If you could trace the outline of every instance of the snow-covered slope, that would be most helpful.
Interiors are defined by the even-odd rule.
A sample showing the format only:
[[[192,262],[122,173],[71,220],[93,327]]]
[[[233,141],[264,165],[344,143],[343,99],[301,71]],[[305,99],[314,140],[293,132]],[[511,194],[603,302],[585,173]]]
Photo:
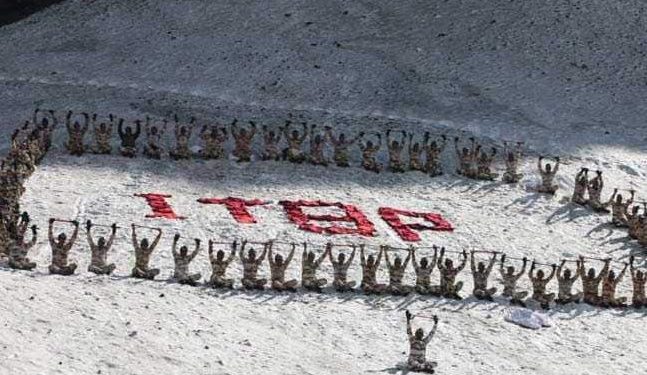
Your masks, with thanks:
[[[187,238],[268,238],[323,243],[330,238],[300,231],[288,221],[278,205],[253,210],[260,223],[248,226],[236,225],[223,208],[195,203],[200,196],[236,196],[269,199],[321,199],[356,204],[376,225],[378,238],[353,240],[374,244],[403,245],[376,213],[381,206],[441,212],[457,229],[452,233],[425,233],[423,243],[444,245],[451,249],[489,249],[551,262],[581,254],[625,260],[634,253],[643,266],[642,252],[623,232],[604,225],[607,218],[562,203],[572,187],[572,177],[580,166],[604,169],[608,187],[633,188],[646,198],[647,153],[644,130],[646,88],[644,59],[645,3],[640,1],[415,1],[282,1],[260,2],[68,0],[18,23],[0,29],[0,150],[6,150],[9,131],[30,117],[34,107],[118,114],[131,120],[148,115],[157,119],[174,111],[184,118],[194,114],[200,122],[253,119],[270,125],[282,123],[290,114],[351,131],[386,129],[389,120],[409,130],[476,136],[487,144],[500,144],[502,139],[526,140],[529,156],[523,167],[527,176],[518,187],[464,180],[450,174],[433,180],[419,173],[375,175],[358,170],[324,169],[273,163],[237,164],[231,161],[175,163],[90,156],[75,158],[62,155],[63,131],[56,135],[57,146],[30,179],[22,203],[43,229],[50,215],[107,222],[161,224],[166,234],[152,261],[163,270],[159,282],[143,282],[126,278],[133,261],[127,234],[122,230],[110,258],[118,264],[115,277],[96,277],[86,272],[90,252],[81,237],[70,256],[81,264],[77,276],[67,278],[46,275],[50,252],[42,235],[31,256],[40,264],[34,275],[0,268],[0,374],[149,374],[153,373],[232,374],[398,373],[407,351],[403,309],[440,315],[441,324],[427,356],[439,361],[442,374],[642,374],[647,347],[644,310],[601,310],[580,304],[551,311],[555,327],[532,332],[502,321],[506,304],[410,297],[366,297],[361,295],[218,292],[165,282],[172,270],[169,241],[177,230]],[[567,162],[559,176],[560,193],[552,200],[533,193],[535,154],[546,152],[562,155]],[[172,194],[171,204],[187,221],[159,222],[143,219],[148,210],[144,200],[131,194],[156,191]],[[197,258],[195,268],[208,275],[205,251]],[[471,277],[465,271],[459,278],[466,282],[464,295],[472,289]],[[443,156],[447,171],[452,170],[453,158],[450,151]],[[619,286],[619,295],[631,295],[627,279]],[[230,269],[233,277],[241,276],[238,262]],[[331,280],[328,264],[320,273]],[[289,273],[298,277],[296,263]]]

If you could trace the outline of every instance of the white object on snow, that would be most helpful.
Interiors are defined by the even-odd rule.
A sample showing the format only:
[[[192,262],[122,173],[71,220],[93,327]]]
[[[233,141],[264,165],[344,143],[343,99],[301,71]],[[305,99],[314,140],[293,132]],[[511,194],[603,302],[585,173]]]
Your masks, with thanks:
[[[525,308],[510,308],[504,311],[504,319],[509,322],[528,328],[533,329],[539,329],[543,327],[549,327],[553,325],[552,321],[550,319],[547,315]]]

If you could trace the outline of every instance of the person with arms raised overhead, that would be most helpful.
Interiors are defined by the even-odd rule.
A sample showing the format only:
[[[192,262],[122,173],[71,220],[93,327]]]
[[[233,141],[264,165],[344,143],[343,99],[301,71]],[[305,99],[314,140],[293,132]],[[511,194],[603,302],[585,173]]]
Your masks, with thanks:
[[[438,317],[434,314],[432,320],[433,318],[434,325],[430,332],[425,336],[423,329],[419,327],[413,334],[411,323],[414,317],[407,309],[405,313],[407,321],[407,333],[409,340],[410,350],[407,364],[410,371],[434,374],[437,364],[436,362],[428,361],[426,359],[426,348],[436,332],[438,324]]]
[[[52,218],[50,218],[48,236],[50,245],[52,249],[52,261],[49,267],[49,272],[52,274],[57,274],[67,276],[72,275],[75,271],[77,267],[76,263],[72,262],[68,264],[68,255],[77,237],[79,228],[79,223],[75,220],[69,221]],[[65,221],[71,223],[74,227],[74,229],[71,237],[68,241],[66,234],[61,232],[55,239],[53,233],[53,226],[55,221]]]
[[[390,250],[389,246],[384,246],[384,257],[387,265],[389,276],[389,284],[387,288],[387,292],[396,295],[406,295],[411,292],[412,288],[409,286],[403,284],[402,282],[406,268],[411,258],[413,249],[409,248],[407,256],[404,261],[397,254],[393,263],[391,263],[388,254]]]
[[[386,289],[386,285],[377,283],[377,272],[385,249],[381,246],[376,260],[374,254],[370,254],[366,259],[364,251],[364,246],[360,244],[360,258],[362,270],[362,282],[360,286],[365,294],[378,294],[383,293]]]
[[[606,259],[604,262],[604,267],[596,277],[595,270],[592,266],[585,274],[585,264],[584,257],[580,256],[579,268],[583,286],[583,301],[588,304],[593,305],[598,305],[601,303],[601,299],[599,295],[599,283],[607,276],[610,266],[610,259]]]
[[[645,294],[645,285],[647,281],[647,275],[644,271],[638,270],[634,267],[634,256],[631,256],[630,261],[630,271],[632,279],[633,289],[632,306],[636,308],[641,308],[647,306],[647,298]]]
[[[496,292],[498,288],[487,288],[487,284],[489,276],[493,268],[497,258],[497,253],[493,254],[487,267],[486,268],[485,263],[481,262],[476,263],[475,258],[475,252],[472,250],[471,255],[470,263],[474,286],[473,294],[477,299],[484,300],[493,301],[493,296]]]
[[[401,131],[402,134],[400,142],[391,138],[391,129],[388,129],[386,133],[388,150],[389,158],[389,165],[388,169],[392,172],[401,173],[405,171],[405,166],[401,159],[401,153],[405,147],[406,137],[406,131]]]
[[[191,137],[194,125],[196,120],[192,117],[188,125],[180,123],[177,115],[174,115],[175,124],[174,133],[176,141],[176,145],[175,150],[169,153],[170,157],[175,160],[187,159],[191,159],[191,152],[189,144]]]
[[[227,139],[227,129],[223,127],[219,128],[215,125],[208,126],[204,125],[201,131],[200,136],[203,142],[203,147],[201,151],[201,156],[205,159],[219,159],[224,157],[224,144]]]
[[[542,163],[545,157],[540,156],[538,160],[538,167],[540,175],[542,180],[540,185],[537,189],[538,192],[543,193],[554,195],[559,187],[559,186],[554,184],[554,179],[559,169],[560,163],[560,158],[558,157],[555,158],[555,164],[554,169],[550,163],[546,163],[545,167],[542,167]]]
[[[552,264],[551,269],[551,273],[546,277],[543,270],[538,270],[535,275],[536,264],[534,260],[530,266],[529,277],[533,288],[533,292],[532,299],[536,301],[540,304],[543,309],[548,309],[553,301],[555,297],[555,293],[546,293],[546,289],[547,285],[552,279],[555,276],[557,267],[556,264]]]
[[[173,277],[178,283],[187,285],[196,286],[201,277],[201,273],[195,273],[191,274],[189,271],[189,266],[190,264],[200,251],[200,239],[195,238],[195,248],[193,252],[189,254],[187,246],[181,246],[179,253],[177,250],[177,245],[180,238],[180,234],[175,234],[172,247],[172,253],[174,260],[174,273]]]
[[[158,228],[149,228],[157,232],[155,239],[149,244],[148,238],[143,238],[139,243],[137,236],[136,229],[136,225],[132,223],[132,243],[135,250],[135,255],[136,259],[134,268],[132,270],[131,277],[152,280],[159,274],[160,270],[156,268],[151,269],[149,268],[150,256],[158,244],[162,234],[162,230]]]
[[[502,178],[505,183],[517,183],[523,176],[523,174],[518,173],[519,163],[522,157],[522,146],[523,142],[517,142],[516,148],[512,149],[508,146],[508,142],[504,142],[505,173],[504,173]]]
[[[143,153],[146,157],[153,159],[161,159],[163,146],[162,145],[162,141],[164,134],[166,130],[167,121],[165,119],[162,126],[159,126],[155,124],[151,124],[150,118],[147,115],[145,124],[146,142]]]
[[[566,260],[563,259],[557,270],[558,290],[558,296],[556,303],[560,304],[579,303],[583,295],[581,292],[572,294],[572,287],[575,282],[581,275],[581,268],[579,265],[579,259],[576,263],[576,271],[574,276],[569,268],[563,270]]]
[[[329,255],[332,250],[332,244],[328,243],[324,252],[317,258],[314,252],[307,250],[307,245],[305,242],[302,257],[302,285],[305,289],[310,291],[321,292],[323,287],[327,282],[326,278],[316,279],[316,272],[327,255]]]
[[[282,137],[283,132],[283,128],[279,127],[277,131],[270,129],[265,125],[262,126],[264,145],[264,151],[262,155],[262,160],[267,161],[280,161],[279,143]]]
[[[26,232],[29,227],[30,217],[25,211],[20,217],[20,222],[12,221],[9,224],[9,259],[8,264],[12,269],[27,270],[31,270],[35,268],[37,264],[31,261],[27,256],[29,250],[36,244],[37,236],[37,229],[36,225],[31,225],[32,239],[30,242],[25,242]]]
[[[353,138],[346,140],[346,137],[344,133],[340,133],[337,139],[333,135],[331,127],[327,126],[325,129],[328,140],[333,146],[333,159],[337,167],[349,167],[348,147],[365,135],[361,132]]]
[[[123,125],[124,119],[119,119],[118,126],[118,133],[120,137],[121,141],[120,153],[123,156],[132,158],[136,156],[137,152],[137,146],[136,142],[141,132],[141,122],[138,120],[135,121],[136,129],[134,132],[131,126],[127,126],[124,131]]]
[[[628,222],[627,218],[625,214],[628,209],[628,207],[632,205],[634,200],[635,194],[635,190],[630,190],[630,198],[624,202],[622,194],[618,194],[618,190],[616,187],[610,199],[605,206],[611,205],[612,217],[612,224],[618,227],[628,227]]]
[[[571,198],[571,202],[581,205],[584,205],[588,202],[585,198],[585,194],[589,183],[588,178],[588,168],[581,168],[577,175],[576,173],[574,190],[573,194]]]
[[[443,170],[441,160],[441,156],[444,149],[446,145],[446,138],[445,134],[441,135],[441,141],[439,145],[436,140],[432,140],[429,144],[430,133],[426,132],[424,136],[423,147],[426,157],[424,169],[426,173],[433,177],[439,176],[443,174]]]
[[[91,220],[87,220],[86,227],[87,240],[91,250],[91,261],[87,271],[100,275],[108,275],[112,273],[116,267],[115,263],[107,264],[107,253],[111,248],[116,235],[117,227],[116,223],[111,224],[111,234],[107,242],[104,236],[99,237],[97,244],[94,242],[91,231],[93,226]]]
[[[362,153],[362,167],[366,170],[374,172],[379,173],[381,169],[381,165],[376,161],[376,153],[380,150],[381,146],[381,135],[377,133],[376,138],[377,143],[375,144],[370,140],[363,142],[360,138],[359,146]]]
[[[209,239],[209,258],[212,270],[212,274],[208,284],[213,288],[224,288],[233,289],[234,280],[226,278],[226,272],[228,267],[234,259],[237,251],[237,241],[234,241],[231,246],[231,251],[228,257],[226,259],[224,250],[218,250],[215,256],[213,255],[214,247],[214,242]]]
[[[235,119],[232,125],[231,133],[234,139],[235,145],[233,155],[237,158],[237,162],[250,162],[252,153],[252,142],[257,130],[255,122],[249,120],[250,128],[248,129],[243,127],[239,128]]]
[[[291,122],[287,120],[283,129],[283,130],[288,146],[287,148],[283,150],[283,160],[287,160],[293,163],[303,163],[305,160],[305,156],[302,150],[302,145],[306,138],[308,134],[307,129],[307,125],[304,121],[302,124],[303,128],[301,134],[299,134],[299,131],[295,129],[290,130],[291,126]]]
[[[599,212],[610,212],[606,207],[606,205],[601,202],[601,194],[604,184],[602,176],[602,171],[597,170],[596,173],[596,177],[592,179],[588,182],[587,188],[588,194],[588,199],[587,203],[594,211]]]
[[[92,123],[94,135],[95,142],[94,153],[99,154],[110,154],[112,149],[111,143],[111,139],[114,125],[114,118],[112,114],[109,115],[110,123],[108,124],[102,121],[97,125],[97,116],[96,112],[92,117]]]
[[[336,261],[334,258],[331,251],[328,252],[329,259],[333,267],[334,275],[333,286],[337,292],[347,292],[352,290],[355,286],[355,281],[347,281],[347,274],[349,266],[351,265],[355,255],[356,251],[355,244],[352,247],[352,253],[347,261],[344,253],[340,252],[339,253]]]
[[[506,258],[506,254],[503,254],[501,258],[500,267],[500,273],[504,287],[502,294],[505,297],[510,298],[510,303],[514,305],[518,305],[525,307],[523,300],[527,297],[528,293],[527,291],[523,291],[517,292],[517,283],[520,278],[525,272],[527,265],[527,258],[522,258],[522,269],[516,274],[514,266],[508,266],[504,272],[504,267]]]
[[[262,263],[265,258],[268,248],[272,247],[272,242],[265,243],[261,255],[256,258],[256,252],[254,248],[249,249],[246,258],[244,252],[247,242],[243,240],[240,252],[240,256],[243,267],[243,273],[242,284],[245,289],[250,289],[263,290],[267,280],[257,278],[258,268]]]
[[[624,267],[620,273],[616,276],[615,272],[611,269],[603,280],[602,291],[601,306],[606,307],[626,307],[627,297],[616,297],[615,294],[617,285],[620,283],[624,276],[629,265],[625,263]]]
[[[438,261],[438,266],[440,273],[440,291],[442,296],[449,298],[460,300],[463,298],[458,294],[463,286],[463,281],[456,282],[456,276],[465,268],[467,261],[467,254],[465,250],[462,253],[462,261],[458,267],[454,267],[452,259],[444,259],[446,249],[442,248],[440,253],[440,257]]]
[[[296,288],[298,284],[298,280],[293,279],[285,282],[285,272],[290,263],[294,255],[296,247],[296,244],[292,244],[291,249],[285,261],[280,253],[275,255],[274,256],[272,246],[269,247],[268,252],[268,258],[270,266],[271,276],[271,286],[273,290],[280,291],[285,291],[296,292]],[[304,242],[304,250],[306,246]]]
[[[439,286],[431,286],[431,274],[436,266],[438,251],[437,247],[433,245],[434,253],[431,263],[427,257],[420,258],[420,264],[416,260],[416,249],[412,247],[411,259],[416,276],[416,280],[415,289],[418,294],[425,295],[439,295]]]

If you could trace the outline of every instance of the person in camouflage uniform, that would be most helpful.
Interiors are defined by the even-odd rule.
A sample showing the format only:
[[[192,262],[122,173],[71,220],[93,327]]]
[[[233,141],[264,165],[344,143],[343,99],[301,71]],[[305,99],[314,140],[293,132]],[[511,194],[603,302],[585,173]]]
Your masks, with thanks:
[[[630,213],[627,205],[625,212],[625,216],[627,219],[628,233],[629,237],[633,239],[637,239],[640,232],[641,220],[641,216],[639,212],[640,210],[640,206],[633,206]]]
[[[381,262],[384,250],[381,246],[377,256],[377,260],[373,254],[370,254],[366,259],[364,251],[364,246],[360,244],[360,258],[362,270],[362,281],[360,286],[365,294],[378,294],[383,293],[386,289],[386,285],[377,283],[377,271]]]
[[[351,265],[355,255],[356,249],[353,244],[353,249],[351,254],[348,260],[345,259],[345,254],[341,252],[338,255],[337,260],[335,260],[332,254],[332,251],[329,251],[328,254],[329,259],[333,267],[334,275],[333,286],[337,292],[346,292],[350,291],[354,288],[356,283],[353,281],[347,281],[347,274],[349,266]]]
[[[424,335],[424,331],[420,328],[415,331],[416,334],[412,333],[411,322],[413,318],[412,314],[407,309],[406,313],[407,325],[407,333],[409,340],[410,349],[407,363],[409,371],[428,373],[433,374],[437,366],[436,362],[426,360],[426,348],[436,332],[438,324],[438,317],[435,315],[433,316],[434,326],[427,336]]]
[[[415,288],[416,292],[422,295],[439,295],[439,288],[435,286],[431,286],[431,274],[436,265],[438,252],[436,247],[434,245],[434,253],[431,263],[426,256],[422,258],[419,264],[416,260],[416,250],[412,248],[411,257],[416,276],[416,281]]]
[[[640,245],[647,248],[647,206],[645,209],[646,212],[643,215],[639,217],[639,221],[637,225],[638,229],[636,231],[636,238],[639,244]]]
[[[165,119],[162,126],[159,126],[155,124],[151,124],[150,118],[147,115],[145,125],[146,143],[143,152],[145,156],[151,159],[161,159],[162,153],[162,140],[166,130],[167,122]]]
[[[310,131],[310,155],[309,159],[311,164],[318,165],[327,166],[328,162],[325,157],[324,153],[325,143],[325,137],[319,133],[315,133],[316,124],[312,124]]]
[[[624,276],[629,265],[625,263],[625,265],[621,272],[616,276],[615,272],[611,269],[607,274],[607,275],[603,280],[601,302],[601,306],[606,307],[626,307],[627,297],[616,297],[615,294],[617,285],[620,283]]]
[[[74,122],[74,124],[71,123],[72,111],[68,111],[66,118],[66,128],[68,132],[68,137],[67,148],[71,155],[80,156],[84,154],[85,148],[83,141],[84,136],[88,129],[89,125],[89,116],[86,112],[82,114],[85,120],[85,124],[83,126],[77,121]]]
[[[459,137],[455,137],[454,140],[455,151],[459,162],[459,166],[457,170],[457,174],[470,178],[476,178],[476,170],[474,166],[476,160],[477,152],[477,145],[475,140],[472,136],[469,139],[471,143],[470,148],[464,147],[460,150],[458,145]]]
[[[196,286],[201,277],[201,273],[195,273],[191,274],[189,271],[189,266],[190,264],[200,251],[200,239],[195,239],[195,250],[189,254],[187,246],[181,246],[179,253],[177,250],[177,245],[180,238],[180,234],[175,234],[172,246],[172,253],[174,261],[174,273],[173,278],[180,284]]]
[[[510,303],[514,305],[519,305],[525,307],[523,300],[527,297],[528,293],[527,291],[523,291],[517,292],[517,282],[525,272],[527,265],[527,260],[524,256],[521,270],[516,274],[514,266],[508,266],[504,271],[506,256],[504,253],[501,259],[499,271],[502,279],[503,287],[504,285],[502,296],[510,298]]]
[[[443,297],[459,300],[463,298],[458,294],[463,286],[463,281],[456,282],[456,276],[465,268],[467,261],[467,253],[463,250],[463,259],[458,267],[454,267],[452,259],[444,259],[445,250],[443,247],[440,252],[440,256],[438,260],[438,266],[440,273],[440,292]]]
[[[441,135],[442,140],[440,144],[438,144],[435,139],[429,143],[430,136],[429,132],[426,132],[424,137],[423,148],[426,157],[424,169],[426,173],[433,177],[439,176],[443,174],[443,170],[441,160],[441,156],[444,149],[446,145],[446,138],[445,134]]]
[[[635,257],[631,256],[630,261],[630,273],[631,273],[633,289],[632,306],[636,308],[641,308],[647,306],[647,298],[645,294],[645,285],[647,281],[647,275],[645,272],[635,269],[634,264],[634,258]]]
[[[87,271],[100,275],[108,275],[112,273],[117,266],[113,263],[107,264],[107,253],[111,248],[115,238],[117,229],[116,223],[111,224],[111,234],[107,242],[104,236],[99,237],[97,244],[94,242],[91,231],[93,225],[90,219],[86,221],[86,228],[87,240],[91,250],[91,261]]]
[[[98,115],[95,113],[92,117],[92,125],[94,136],[95,144],[93,152],[97,154],[110,154],[112,149],[111,142],[111,138],[114,125],[114,118],[112,114],[109,114],[110,124],[106,124],[104,121],[97,125],[97,119]]]
[[[212,274],[210,278],[209,285],[214,288],[224,288],[233,289],[234,280],[226,278],[226,271],[228,267],[234,259],[237,251],[237,241],[233,242],[229,256],[225,259],[225,252],[219,249],[214,257],[213,252],[213,241],[209,239],[209,258],[212,270]]]
[[[406,132],[401,130],[402,136],[400,142],[391,138],[391,129],[388,129],[386,133],[387,142],[389,158],[389,165],[388,167],[389,171],[394,172],[401,173],[405,171],[405,166],[401,159],[401,153],[405,147],[406,137]]]
[[[530,268],[529,275],[530,280],[533,288],[533,292],[532,299],[536,301],[540,304],[543,309],[548,309],[550,305],[553,301],[555,297],[555,293],[546,293],[546,287],[548,283],[552,280],[556,273],[557,266],[554,263],[551,267],[551,272],[546,278],[543,270],[538,270],[535,275],[535,271],[536,265],[534,261],[533,261]]]
[[[283,130],[284,134],[288,147],[283,150],[283,160],[287,160],[293,163],[301,163],[305,161],[305,156],[302,151],[301,147],[306,138],[308,134],[307,129],[307,124],[304,122],[302,123],[303,129],[300,135],[298,130],[294,129],[290,132],[291,122],[287,120]]]
[[[264,151],[262,155],[262,160],[267,161],[273,160],[274,161],[280,161],[279,143],[282,137],[283,128],[278,128],[278,133],[270,129],[264,124],[262,128],[263,133],[264,147]]]
[[[587,189],[589,198],[587,203],[594,211],[599,212],[610,212],[606,207],[606,205],[601,202],[601,194],[604,184],[602,176],[602,171],[596,171],[596,177],[592,179],[588,182]]]
[[[9,242],[10,238],[9,233],[9,228],[14,220],[9,214],[9,207],[5,208],[5,200],[0,197],[0,257],[8,256],[9,252]]]
[[[371,140],[366,141],[366,143],[360,140],[359,144],[362,154],[362,167],[366,170],[374,172],[379,173],[381,169],[381,165],[377,162],[375,156],[381,147],[381,135],[377,133],[377,142],[375,146]]]
[[[120,154],[125,157],[132,158],[136,156],[137,151],[137,147],[136,142],[141,132],[141,123],[139,120],[135,121],[136,129],[134,132],[132,126],[126,126],[124,131],[123,124],[124,120],[120,118],[118,125],[118,133],[121,140]]]
[[[610,199],[606,205],[611,205],[612,217],[612,224],[618,227],[628,227],[628,221],[625,213],[630,205],[632,205],[634,200],[635,193],[634,189],[630,191],[630,198],[624,202],[622,195],[618,194],[618,190],[616,187]]]
[[[588,168],[581,168],[579,172],[576,174],[575,181],[574,191],[571,200],[571,202],[581,205],[586,205],[587,201],[584,196],[586,192],[588,184]]]
[[[224,143],[226,142],[228,135],[226,128],[223,127],[219,129],[215,124],[209,127],[205,125],[202,129],[200,136],[203,142],[203,148],[201,152],[203,159],[219,159],[224,157]]]
[[[590,268],[585,274],[585,262],[583,257],[580,257],[579,267],[580,269],[580,275],[582,279],[583,289],[583,301],[588,304],[593,305],[600,305],[599,286],[600,282],[607,276],[611,259],[604,260],[604,267],[596,277],[595,272],[595,268]]]
[[[158,244],[162,234],[162,230],[158,228],[153,229],[157,232],[157,234],[153,242],[149,244],[148,239],[144,238],[139,243],[136,232],[136,225],[132,223],[132,243],[135,250],[135,265],[131,273],[131,277],[152,280],[159,274],[160,270],[156,268],[151,269],[149,268],[150,256]]]
[[[495,179],[499,175],[491,171],[491,166],[497,153],[497,149],[494,147],[491,148],[491,153],[489,154],[482,150],[478,145],[476,155],[477,153],[478,157],[476,161],[477,169],[476,178],[482,180],[487,180],[491,181]]]
[[[292,244],[291,249],[286,259],[284,260],[282,254],[273,254],[272,246],[269,247],[268,252],[268,257],[271,274],[271,288],[277,291],[285,291],[296,292],[298,281],[294,279],[285,281],[285,272],[291,261],[294,255],[296,247],[296,244]],[[304,243],[304,250],[306,247]]]
[[[176,146],[174,151],[169,152],[169,156],[174,160],[189,159],[191,158],[191,152],[189,144],[191,137],[195,120],[195,118],[191,118],[189,125],[184,125],[179,123],[177,115],[175,115],[175,124],[174,133],[176,141]]]
[[[387,288],[387,292],[394,295],[407,295],[412,291],[412,287],[403,284],[402,282],[406,268],[411,258],[413,250],[410,248],[404,262],[399,255],[396,255],[393,263],[391,263],[388,254],[390,250],[389,246],[385,246],[383,252],[389,275],[389,284]]]
[[[251,149],[252,141],[255,135],[257,130],[256,125],[253,121],[249,121],[250,129],[242,128],[239,129],[235,120],[232,124],[232,132],[231,132],[235,142],[235,147],[233,155],[237,157],[237,162],[247,162],[251,161],[251,157],[252,153]]]
[[[258,268],[262,263],[265,258],[268,248],[272,246],[271,242],[266,243],[260,256],[257,259],[255,249],[251,248],[248,252],[246,258],[244,252],[246,242],[243,242],[240,251],[240,256],[243,266],[243,273],[242,284],[245,289],[250,289],[263,290],[267,280],[257,278]]]
[[[508,146],[508,142],[504,142],[505,171],[502,178],[505,183],[517,183],[524,175],[518,172],[519,162],[522,157],[522,146],[523,142],[517,142],[516,148],[512,149]]]
[[[538,167],[540,175],[542,180],[541,185],[537,188],[538,192],[543,193],[554,195],[559,187],[553,183],[555,175],[556,175],[559,169],[560,163],[560,158],[558,157],[555,158],[555,164],[554,169],[550,163],[546,163],[545,168],[542,167],[543,156],[540,156],[538,160]]]
[[[581,268],[579,265],[579,259],[576,263],[576,271],[574,276],[569,268],[563,270],[566,260],[562,260],[557,270],[558,290],[559,290],[556,302],[558,304],[579,303],[583,295],[581,292],[572,294],[572,287],[575,282],[581,275]]]
[[[359,139],[364,136],[364,132],[360,132],[356,137],[346,140],[345,134],[341,133],[338,138],[334,138],[331,127],[327,126],[325,129],[328,140],[333,146],[333,159],[337,167],[349,167],[348,147],[355,143]]]
[[[52,274],[57,274],[67,276],[72,275],[75,271],[77,267],[77,264],[73,262],[68,263],[68,255],[78,235],[79,225],[78,221],[73,220],[71,223],[75,228],[69,242],[65,233],[60,233],[55,239],[53,232],[53,224],[57,221],[62,221],[50,217],[49,222],[49,227],[48,236],[50,245],[52,249],[52,261],[49,267],[49,272]]]
[[[486,268],[485,263],[481,262],[476,263],[475,258],[475,252],[471,251],[470,264],[474,287],[473,288],[473,296],[480,300],[484,300],[493,301],[493,296],[496,292],[498,288],[488,288],[487,285],[489,276],[493,268],[497,258],[497,254],[495,252],[490,260],[490,261]]]
[[[37,229],[36,225],[31,225],[32,239],[30,242],[25,242],[26,232],[29,227],[28,225],[30,220],[29,215],[23,213],[20,222],[12,221],[9,225],[9,259],[8,264],[10,268],[22,270],[31,270],[35,268],[37,264],[31,261],[27,256],[29,250],[36,244],[37,238]]]
[[[307,246],[304,242],[304,248],[302,254],[302,275],[301,284],[306,290],[313,291],[320,293],[327,282],[326,278],[316,279],[316,273],[325,258],[332,250],[332,244],[328,243],[324,252],[317,259],[314,251],[307,251]]]
[[[36,108],[33,115],[33,123],[37,126],[40,131],[40,138],[41,146],[44,151],[48,151],[51,146],[51,138],[53,130],[57,127],[58,123],[58,119],[55,115],[55,111],[51,110],[48,111],[49,117],[53,118],[51,124],[48,117],[43,117],[39,123],[38,118],[38,114],[41,110],[38,108]]]
[[[413,135],[414,134],[410,133],[408,138],[409,142],[408,152],[409,156],[409,169],[413,171],[423,171],[424,169],[421,159],[422,154],[423,150],[420,143],[413,141]]]

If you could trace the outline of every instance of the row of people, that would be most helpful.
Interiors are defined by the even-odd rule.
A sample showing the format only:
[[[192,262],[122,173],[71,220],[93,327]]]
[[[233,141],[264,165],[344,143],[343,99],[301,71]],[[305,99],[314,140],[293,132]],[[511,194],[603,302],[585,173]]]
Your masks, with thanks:
[[[377,253],[366,256],[364,246],[360,244],[359,249],[362,274],[360,289],[367,294],[382,294],[405,295],[415,291],[420,294],[459,299],[463,283],[456,278],[468,263],[468,254],[463,250],[458,265],[448,256],[444,248],[434,248],[434,256],[417,259],[415,248],[409,248],[403,260],[397,252],[393,261],[390,254],[394,249],[383,245]],[[592,267],[586,270],[585,258],[579,257],[574,270],[566,267],[567,260],[551,265],[549,274],[535,261],[530,263],[528,274],[532,287],[531,298],[547,308],[554,302],[561,304],[582,302],[605,307],[626,307],[627,298],[615,296],[616,288],[629,268],[633,285],[633,307],[645,306],[645,273],[635,267],[633,257],[618,274],[610,268],[610,259],[605,259],[603,269],[598,272]],[[234,280],[226,277],[228,267],[236,257],[240,258],[243,268],[242,286],[247,289],[264,289],[268,283],[272,289],[282,291],[296,291],[299,281],[285,279],[286,270],[291,263],[297,247],[293,243],[287,257],[275,252],[272,241],[263,243],[260,255],[248,242],[232,243],[229,253],[215,249],[216,243],[209,241],[208,251],[212,274],[207,283],[215,288],[233,288]],[[301,262],[301,286],[308,290],[320,292],[327,283],[326,279],[317,277],[316,272],[327,257],[334,270],[332,285],[336,291],[346,292],[355,289],[355,282],[347,280],[347,272],[355,257],[355,245],[348,257],[341,251],[335,258],[332,244],[327,245],[324,252],[318,256],[304,242]],[[71,220],[73,231],[69,239],[63,231],[54,237],[53,226],[57,219],[50,219],[48,236],[52,251],[52,261],[48,269],[52,274],[72,275],[78,266],[68,261],[68,255],[78,235],[79,223]],[[160,273],[159,269],[149,268],[150,258],[162,235],[161,229],[151,228],[157,233],[152,240],[138,237],[138,226],[132,224],[131,236],[135,254],[135,265],[131,272],[131,277],[153,279]],[[108,239],[102,236],[95,242],[91,230],[97,225],[88,220],[86,224],[87,239],[91,250],[91,260],[88,270],[97,274],[111,274],[116,265],[107,263],[107,254],[113,244],[117,230],[116,223],[111,226],[111,233]],[[477,261],[476,254],[485,252],[472,252],[469,261],[473,278],[473,297],[484,300],[492,300],[498,288],[488,287],[488,280],[500,254],[493,252],[488,262]],[[503,285],[502,295],[510,299],[513,304],[523,305],[528,292],[518,290],[517,281],[527,272],[528,260],[523,257],[521,269],[516,270],[504,253],[499,259],[499,270]],[[172,250],[175,266],[174,277],[179,283],[196,285],[203,275],[189,272],[189,266],[200,250],[200,240],[196,238],[194,251],[189,252],[188,246],[178,246],[180,235],[176,234],[173,241]],[[21,269],[32,269],[37,265],[27,258],[27,250],[36,243],[37,227],[32,225],[32,241],[26,242],[25,234],[30,223],[28,215],[23,214],[17,235],[18,240],[10,243],[9,267]],[[377,282],[377,274],[383,258],[389,274],[389,284]],[[407,285],[402,282],[410,262],[416,277],[415,285]],[[271,279],[258,278],[258,270],[267,258],[269,264]],[[440,285],[432,285],[430,276],[436,267],[440,273]],[[558,293],[547,293],[547,286],[553,278],[557,279]],[[578,278],[582,279],[583,293],[572,293],[572,287]]]

